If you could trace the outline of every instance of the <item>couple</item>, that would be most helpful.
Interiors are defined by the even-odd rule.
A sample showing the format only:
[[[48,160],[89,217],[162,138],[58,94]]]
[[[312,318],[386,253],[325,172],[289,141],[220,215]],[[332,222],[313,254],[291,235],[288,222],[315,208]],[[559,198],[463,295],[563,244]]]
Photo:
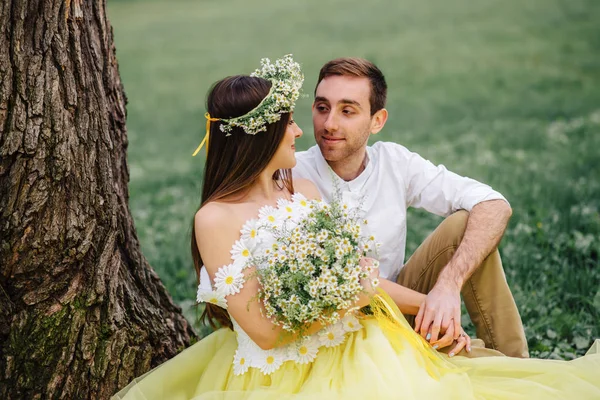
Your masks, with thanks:
[[[251,76],[232,76],[215,83],[207,98],[207,156],[201,207],[194,219],[192,252],[199,278],[198,300],[206,302],[204,318],[223,327],[167,362],[130,383],[115,399],[303,399],[328,398],[427,399],[431,398],[460,399],[600,398],[600,354],[591,351],[584,357],[568,362],[524,359],[528,354],[521,321],[506,281],[496,248],[512,211],[502,196],[487,186],[437,167],[397,144],[380,142],[368,148],[368,137],[380,131],[386,123],[386,82],[378,68],[366,60],[352,58],[333,60],[321,69],[312,106],[316,146],[296,155],[294,141],[303,134],[291,115],[303,80],[298,64],[288,56],[271,64],[268,60]],[[347,313],[340,321],[328,326],[312,325],[308,337],[281,339],[281,328],[264,316],[264,304],[254,300],[261,289],[252,268],[237,268],[253,253],[270,254],[259,224],[277,220],[286,207],[300,207],[312,199],[331,200],[335,190],[346,202],[358,202],[366,213],[367,229],[381,244],[378,270],[374,261],[365,257],[363,264],[381,283],[377,292],[367,281],[361,281],[368,296],[362,296],[354,306],[370,305],[373,313]],[[407,206],[421,207],[447,218],[403,266]],[[472,345],[460,326],[460,294],[486,347]],[[477,357],[504,354],[514,357]]]

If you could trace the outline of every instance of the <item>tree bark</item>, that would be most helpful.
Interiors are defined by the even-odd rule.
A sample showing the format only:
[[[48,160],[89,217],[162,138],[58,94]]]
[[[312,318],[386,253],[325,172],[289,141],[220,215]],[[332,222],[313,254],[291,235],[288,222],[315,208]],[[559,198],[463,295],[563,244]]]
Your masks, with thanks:
[[[125,95],[119,76],[112,31],[106,16],[106,0],[3,0],[0,4],[0,399],[107,398],[132,379],[169,358],[188,345],[194,333],[141,253],[128,205],[128,181]]]

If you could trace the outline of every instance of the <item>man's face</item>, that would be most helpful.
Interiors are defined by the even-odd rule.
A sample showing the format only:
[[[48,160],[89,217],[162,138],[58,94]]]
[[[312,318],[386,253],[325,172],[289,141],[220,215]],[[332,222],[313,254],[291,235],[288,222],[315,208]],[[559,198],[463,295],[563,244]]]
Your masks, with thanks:
[[[330,162],[337,162],[349,159],[356,155],[363,155],[361,149],[365,149],[371,130],[372,119],[370,112],[370,95],[371,87],[368,78],[362,77],[336,76],[328,76],[320,82],[316,90],[312,111],[315,139],[325,159]]]

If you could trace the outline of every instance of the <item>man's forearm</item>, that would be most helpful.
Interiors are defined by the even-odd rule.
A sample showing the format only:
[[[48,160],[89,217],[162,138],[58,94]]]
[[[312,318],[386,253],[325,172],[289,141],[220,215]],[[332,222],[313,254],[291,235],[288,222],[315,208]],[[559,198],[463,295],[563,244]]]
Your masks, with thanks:
[[[465,282],[483,261],[498,245],[504,233],[512,212],[510,206],[503,200],[491,200],[477,204],[470,212],[465,232],[462,241],[452,259],[439,275],[437,282],[460,290]]]
[[[393,282],[386,279],[380,278],[380,286],[393,300],[403,314],[411,315],[415,315],[418,313],[419,307],[424,300],[426,295],[410,289]]]

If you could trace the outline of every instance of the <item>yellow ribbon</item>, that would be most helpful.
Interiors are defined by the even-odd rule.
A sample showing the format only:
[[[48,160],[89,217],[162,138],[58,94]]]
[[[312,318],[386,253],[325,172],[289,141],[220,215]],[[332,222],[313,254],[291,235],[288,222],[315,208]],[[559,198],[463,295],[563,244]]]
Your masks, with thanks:
[[[205,113],[206,123],[206,132],[205,136],[195,151],[194,150],[193,156],[196,156],[197,154],[206,143],[206,151],[208,155],[209,138],[210,134],[210,124],[211,122],[215,122],[220,120],[220,118],[212,118],[208,112]]]

